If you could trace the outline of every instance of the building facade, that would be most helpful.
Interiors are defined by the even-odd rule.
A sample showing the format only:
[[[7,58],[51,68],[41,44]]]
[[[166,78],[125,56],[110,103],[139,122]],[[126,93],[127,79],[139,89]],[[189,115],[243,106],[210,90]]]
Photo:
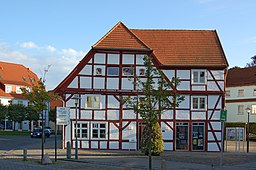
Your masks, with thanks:
[[[153,63],[155,67],[163,71],[166,80],[170,82],[173,77],[180,79],[180,86],[171,88],[169,92],[178,93],[185,96],[185,100],[178,106],[163,113],[159,121],[162,129],[165,150],[206,151],[221,151],[221,135],[220,112],[224,107],[225,82],[226,70],[228,64],[217,35],[216,31],[196,30],[151,30],[129,29],[121,21],[104,36],[98,41],[74,69],[54,90],[62,96],[66,107],[71,107],[70,124],[64,127],[64,143],[70,141],[73,148],[75,147],[75,131],[76,109],[73,97],[77,93],[80,98],[77,111],[78,123],[78,147],[81,149],[127,149],[140,150],[140,141],[144,125],[140,116],[131,109],[127,107],[124,99],[128,96],[136,95],[137,89],[133,82],[137,76],[142,80],[146,79],[145,74],[145,69],[143,58],[145,55],[153,58]]]
[[[22,94],[21,88],[28,88],[32,86],[32,84],[36,84],[39,80],[36,74],[32,72],[32,70],[23,66],[23,65],[11,63],[4,62],[0,62],[0,103],[4,105],[15,104],[21,104],[27,106],[28,106],[29,102],[24,97]],[[20,123],[16,123],[8,120],[9,119],[5,119],[0,122],[0,129],[10,130],[14,129],[21,130],[30,130],[31,125],[29,125],[29,121],[24,121]]]
[[[226,108],[228,112],[227,121],[228,122],[242,122],[247,123],[248,121],[248,113],[246,110],[248,107],[250,110],[249,116],[250,122],[255,122],[256,120],[256,75],[255,77],[256,71],[256,67],[254,66],[255,67],[241,68],[236,67],[228,70],[227,80],[226,97]]]

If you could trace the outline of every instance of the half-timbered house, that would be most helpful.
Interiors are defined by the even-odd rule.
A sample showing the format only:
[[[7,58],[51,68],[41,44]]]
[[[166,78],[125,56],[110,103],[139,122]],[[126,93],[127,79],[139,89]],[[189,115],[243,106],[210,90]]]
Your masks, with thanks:
[[[180,85],[174,89],[170,89],[170,91],[179,93],[185,96],[185,100],[180,105],[163,113],[159,121],[162,129],[164,141],[164,150],[171,150],[200,151],[221,151],[221,134],[220,111],[224,108],[226,71],[228,64],[218,36],[216,30],[157,30],[129,29],[120,21],[105,35],[97,42],[67,77],[56,87],[54,91],[60,94],[65,102],[65,107],[71,107],[70,124],[64,127],[64,139],[65,143],[70,141],[73,148],[75,147],[75,104],[72,98],[74,94],[78,94],[80,98],[78,105],[78,149],[99,149],[138,150],[144,125],[139,115],[134,113],[132,109],[127,108],[126,104],[121,99],[127,96],[136,94],[136,87],[131,79],[136,76],[142,79],[144,78],[145,67],[143,63],[143,56],[147,55],[153,57],[154,66],[163,71],[167,80],[175,77],[180,79]]]

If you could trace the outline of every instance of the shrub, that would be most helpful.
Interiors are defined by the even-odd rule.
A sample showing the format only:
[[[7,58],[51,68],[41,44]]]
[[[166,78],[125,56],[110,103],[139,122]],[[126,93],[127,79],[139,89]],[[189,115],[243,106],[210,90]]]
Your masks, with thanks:
[[[158,155],[164,151],[164,144],[162,134],[161,128],[159,124],[160,123],[155,123],[152,128],[152,132],[151,139],[152,137],[151,151],[152,155]],[[149,135],[149,130],[148,126],[146,126],[143,131],[143,133],[141,143],[141,151],[147,155],[148,155],[149,151],[149,140],[150,142]]]

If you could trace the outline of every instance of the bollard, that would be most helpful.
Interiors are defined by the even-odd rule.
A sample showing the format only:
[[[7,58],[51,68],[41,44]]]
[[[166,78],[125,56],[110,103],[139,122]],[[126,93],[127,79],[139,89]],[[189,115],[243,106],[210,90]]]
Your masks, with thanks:
[[[71,145],[69,140],[67,143],[67,159],[71,159]]]
[[[166,170],[166,161],[167,160],[163,159],[161,161],[161,170]]]
[[[23,149],[23,161],[27,161],[27,149]]]

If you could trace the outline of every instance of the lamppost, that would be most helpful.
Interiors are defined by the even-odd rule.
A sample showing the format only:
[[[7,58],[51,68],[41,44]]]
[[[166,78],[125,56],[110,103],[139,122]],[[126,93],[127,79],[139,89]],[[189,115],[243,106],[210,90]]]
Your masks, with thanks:
[[[250,112],[251,110],[249,106],[246,106],[248,107],[244,110],[246,110],[248,115],[247,116],[248,119],[247,124],[246,136],[247,140],[247,154],[249,151],[249,130],[250,116]]]
[[[78,94],[76,94],[71,98],[74,99],[75,103],[76,110],[75,113],[75,159],[78,159],[78,142],[77,135],[78,137],[77,131],[78,133],[77,126],[77,110],[78,110],[77,106],[80,98]]]

